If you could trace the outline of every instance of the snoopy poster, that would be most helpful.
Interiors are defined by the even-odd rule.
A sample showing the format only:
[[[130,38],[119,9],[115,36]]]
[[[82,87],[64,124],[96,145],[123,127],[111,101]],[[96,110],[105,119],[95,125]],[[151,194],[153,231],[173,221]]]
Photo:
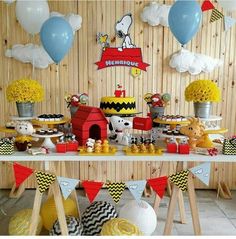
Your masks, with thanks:
[[[102,46],[102,53],[100,61],[95,63],[98,67],[98,69],[102,69],[108,67],[118,66],[122,66],[131,67],[131,73],[133,69],[144,70],[150,65],[142,61],[142,53],[141,48],[136,47],[131,38],[129,32],[131,26],[133,21],[132,14],[129,13],[123,16],[120,20],[116,22],[115,30],[117,37],[121,39],[121,43],[119,47],[110,47],[108,40],[108,35],[99,33],[97,36],[97,40]]]

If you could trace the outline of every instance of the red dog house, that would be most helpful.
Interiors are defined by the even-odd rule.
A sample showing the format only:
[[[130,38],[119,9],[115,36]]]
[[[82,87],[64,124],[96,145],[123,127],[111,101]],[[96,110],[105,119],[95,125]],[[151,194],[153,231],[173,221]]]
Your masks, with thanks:
[[[86,142],[88,138],[99,139],[103,140],[108,138],[107,137],[107,126],[108,122],[104,114],[100,108],[93,107],[87,106],[80,106],[76,113],[74,115],[71,120],[72,124],[73,133],[76,135],[80,145],[84,145]]]

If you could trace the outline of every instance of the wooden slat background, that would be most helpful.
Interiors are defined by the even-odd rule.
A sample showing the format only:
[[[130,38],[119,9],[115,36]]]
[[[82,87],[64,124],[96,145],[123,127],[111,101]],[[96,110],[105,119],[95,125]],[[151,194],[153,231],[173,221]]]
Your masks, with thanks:
[[[37,114],[58,112],[70,115],[63,100],[64,92],[87,92],[90,97],[90,104],[98,107],[100,97],[106,95],[112,95],[116,84],[120,83],[125,86],[128,95],[136,97],[138,110],[146,114],[147,108],[141,97],[147,92],[169,92],[172,96],[171,105],[166,109],[166,113],[190,115],[194,112],[191,104],[185,102],[184,97],[185,86],[195,79],[213,79],[221,87],[223,99],[221,103],[214,105],[213,113],[223,117],[222,126],[228,128],[231,135],[236,134],[236,94],[235,85],[236,69],[235,65],[236,47],[235,43],[236,29],[235,25],[228,33],[224,32],[222,19],[211,24],[209,23],[211,11],[204,12],[202,25],[200,31],[187,46],[190,50],[224,60],[224,65],[210,74],[202,74],[194,77],[187,74],[181,74],[172,69],[168,65],[171,54],[180,49],[180,45],[173,37],[169,29],[161,26],[152,27],[140,20],[140,14],[144,6],[148,5],[150,1],[59,1],[49,0],[50,11],[58,11],[65,14],[71,12],[80,14],[83,19],[82,27],[75,35],[73,47],[61,63],[59,69],[59,80],[57,80],[57,69],[55,65],[43,70],[35,69],[35,78],[44,86],[46,93],[45,101],[37,105]],[[0,31],[0,103],[0,120],[1,124],[8,120],[8,116],[16,113],[14,104],[7,103],[5,92],[6,87],[11,80],[26,76],[32,76],[32,65],[24,64],[4,56],[5,49],[17,43],[39,42],[38,36],[34,40],[22,29],[15,17],[15,4],[8,5],[0,1],[0,20],[1,24]],[[97,71],[95,63],[100,57],[101,51],[100,47],[96,42],[96,32],[103,32],[109,34],[113,46],[120,44],[120,40],[115,38],[114,23],[123,15],[132,12],[134,19],[130,34],[135,44],[143,49],[143,60],[151,65],[139,78],[132,79],[129,68],[122,67],[110,68]],[[159,164],[154,162],[143,163],[139,162],[109,162],[105,163],[89,162],[80,163],[68,162],[67,167],[71,172],[70,176],[82,179],[111,180],[144,179],[157,176],[159,171]],[[226,181],[232,188],[236,188],[235,164],[213,163],[212,170],[210,188],[216,188],[219,178]],[[13,182],[12,168],[2,163],[0,169],[0,188],[10,188]],[[33,162],[25,164],[36,169],[42,168],[42,163]],[[34,187],[34,180],[28,180],[27,187]],[[206,188],[197,180],[195,185],[199,188]],[[174,1],[165,1],[165,3],[170,4]],[[216,2],[217,9],[222,10]],[[60,163],[57,167],[60,171]]]

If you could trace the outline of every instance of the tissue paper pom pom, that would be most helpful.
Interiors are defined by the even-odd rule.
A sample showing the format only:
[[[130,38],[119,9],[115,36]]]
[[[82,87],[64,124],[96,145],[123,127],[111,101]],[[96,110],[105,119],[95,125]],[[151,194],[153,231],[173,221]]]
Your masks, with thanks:
[[[196,80],[189,84],[185,90],[185,97],[186,101],[201,102],[219,102],[221,98],[220,90],[217,85],[213,81],[209,80]]]
[[[108,221],[103,225],[101,233],[101,236],[138,236],[142,235],[142,234],[138,227],[127,220],[125,219],[119,218],[115,218]]]

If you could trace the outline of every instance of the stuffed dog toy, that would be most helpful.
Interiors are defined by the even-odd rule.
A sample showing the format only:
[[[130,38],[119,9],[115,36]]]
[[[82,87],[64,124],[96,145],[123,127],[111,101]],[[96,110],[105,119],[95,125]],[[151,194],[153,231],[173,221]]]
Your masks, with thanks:
[[[126,14],[128,15],[125,15],[117,22],[115,27],[116,33],[119,38],[123,39],[122,46],[117,49],[120,51],[121,51],[125,48],[134,48],[135,46],[132,42],[132,41],[128,32],[129,32],[129,29],[132,23],[132,15],[130,14]]]
[[[117,116],[113,116],[110,118],[109,125],[109,129],[111,133],[109,137],[110,141],[119,144],[124,145],[128,145],[129,143],[129,138],[130,138],[129,134],[125,133],[124,134],[124,129],[131,129],[132,127],[132,122],[125,120],[122,118]]]

